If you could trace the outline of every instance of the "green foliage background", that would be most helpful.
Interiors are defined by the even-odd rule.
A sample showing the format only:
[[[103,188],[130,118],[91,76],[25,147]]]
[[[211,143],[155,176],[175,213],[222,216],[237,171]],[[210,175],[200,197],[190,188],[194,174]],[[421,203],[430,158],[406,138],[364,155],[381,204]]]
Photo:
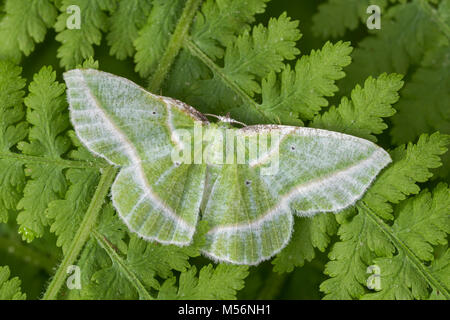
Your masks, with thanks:
[[[450,254],[448,248],[448,234],[450,230],[450,158],[447,148],[450,142],[450,0],[204,0],[5,0],[0,5],[0,299],[234,299],[450,299]],[[80,65],[99,69],[129,78],[152,91],[183,100],[204,112],[219,114],[231,113],[234,118],[247,123],[278,123],[317,127],[351,134],[375,141],[391,153],[394,162],[384,170],[361,201],[351,208],[337,215],[326,213],[310,218],[297,218],[291,243],[272,260],[255,267],[215,264],[199,254],[205,227],[200,223],[193,245],[185,248],[148,243],[130,234],[117,217],[107,197],[116,170],[90,155],[75,138],[69,121],[62,72]],[[371,3],[382,7],[382,29],[369,31],[366,26],[366,9]],[[65,285],[66,269],[72,263],[81,267],[82,290],[68,290]],[[66,30],[67,7],[73,3],[81,8],[82,24],[80,30]],[[381,270],[381,290],[367,289],[367,268],[376,264]]]

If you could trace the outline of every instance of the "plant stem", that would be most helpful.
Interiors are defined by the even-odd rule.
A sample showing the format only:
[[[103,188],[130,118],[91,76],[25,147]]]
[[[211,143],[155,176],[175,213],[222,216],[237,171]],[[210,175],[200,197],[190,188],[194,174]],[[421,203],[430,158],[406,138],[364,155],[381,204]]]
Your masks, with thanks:
[[[251,107],[257,112],[265,119],[270,122],[270,120],[260,108],[258,104],[247,94],[232,80],[228,78],[216,64],[190,39],[185,39],[184,45],[190,52],[194,56],[198,58],[207,66],[218,76],[222,79],[223,83],[227,86],[233,91],[247,104]]]
[[[102,234],[100,234],[97,230],[93,230],[92,234],[102,248],[106,251],[113,263],[117,265],[122,273],[130,282],[134,286],[138,293],[141,299],[150,300],[155,300],[149,293],[141,282],[132,270],[130,270],[126,263],[119,255],[116,251]]]
[[[166,76],[169,71],[172,64],[179,52],[183,43],[183,41],[186,36],[188,32],[193,19],[196,13],[198,8],[203,0],[188,0],[185,6],[172,36],[170,40],[163,56],[154,75],[151,80],[149,86],[149,90],[152,92],[156,92],[160,89],[163,82]]]
[[[392,242],[399,250],[404,252],[407,257],[408,257],[419,273],[431,286],[438,290],[448,299],[450,299],[450,294],[446,288],[439,280],[435,278],[433,274],[428,271],[421,261],[407,245],[399,238],[395,234],[391,228],[387,225],[378,217],[376,213],[371,210],[368,205],[361,201],[357,206],[361,209],[361,211],[366,213],[367,215],[381,230]]]
[[[110,167],[105,168],[89,207],[71,244],[65,256],[48,287],[43,297],[44,300],[49,300],[56,299],[59,291],[67,275],[67,268],[75,262],[81,250],[88,239],[93,229],[100,211],[118,170],[116,167],[108,166]]]

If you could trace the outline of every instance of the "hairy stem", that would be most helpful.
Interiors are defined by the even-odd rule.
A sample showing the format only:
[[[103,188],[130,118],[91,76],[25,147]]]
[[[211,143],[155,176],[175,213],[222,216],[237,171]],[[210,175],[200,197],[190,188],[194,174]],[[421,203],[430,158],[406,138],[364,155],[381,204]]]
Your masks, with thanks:
[[[62,262],[58,268],[43,297],[44,300],[49,300],[56,299],[62,285],[67,275],[67,268],[75,262],[81,250],[88,239],[93,229],[100,211],[118,170],[116,167],[111,166],[104,169],[98,186],[87,211]]]
[[[142,299],[149,300],[153,300],[153,297],[149,293],[133,271],[129,269],[129,268],[125,262],[111,245],[109,241],[101,234],[97,230],[93,230],[92,234],[102,248],[106,251],[113,263],[117,265],[121,272],[130,282],[134,287],[138,293],[141,300]]]
[[[361,201],[357,206],[361,209],[361,211],[367,214],[367,215],[394,244],[399,250],[405,253],[405,254],[416,268],[419,274],[433,287],[439,291],[448,299],[450,299],[450,294],[445,286],[431,273],[427,269],[421,261],[407,245],[399,238],[395,234],[390,227],[383,222],[377,215],[377,214],[370,209],[368,205]]]
[[[237,94],[245,103],[251,107],[257,112],[265,119],[271,122],[270,120],[260,108],[258,104],[248,95],[232,80],[227,77],[216,64],[216,63],[209,58],[194,42],[189,39],[185,39],[184,45],[190,52],[194,56],[198,58],[216,74],[222,80],[224,84]]]
[[[184,8],[181,16],[178,22],[176,27],[163,56],[154,75],[151,80],[149,86],[149,90],[152,92],[157,92],[160,88],[163,82],[182,46],[183,41],[187,34],[193,19],[196,13],[198,8],[203,0],[188,0]]]

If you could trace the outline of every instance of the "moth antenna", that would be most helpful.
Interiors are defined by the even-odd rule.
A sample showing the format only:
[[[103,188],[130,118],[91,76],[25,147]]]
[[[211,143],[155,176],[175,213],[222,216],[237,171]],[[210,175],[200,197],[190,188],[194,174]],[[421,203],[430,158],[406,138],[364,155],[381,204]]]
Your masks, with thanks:
[[[220,116],[212,114],[205,113],[204,115],[206,116],[210,116],[216,118],[220,121],[226,123],[234,123],[239,124],[245,127],[247,126],[245,123],[235,120],[231,118],[230,117],[230,113],[226,113],[228,114],[225,116]]]
[[[206,113],[203,115],[208,116],[210,116],[216,118],[220,120],[221,117],[218,116],[213,114]]]

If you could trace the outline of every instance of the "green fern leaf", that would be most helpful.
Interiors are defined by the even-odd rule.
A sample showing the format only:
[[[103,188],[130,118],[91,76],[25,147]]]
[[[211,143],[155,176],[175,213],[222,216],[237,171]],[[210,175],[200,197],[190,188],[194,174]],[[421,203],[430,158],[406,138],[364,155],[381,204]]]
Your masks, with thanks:
[[[244,31],[250,30],[250,23],[255,22],[255,15],[264,11],[267,0],[254,0],[243,2],[239,0],[225,0],[217,1],[209,0],[204,2],[201,8],[201,12],[197,13],[192,25],[190,39],[199,50],[213,60],[222,59],[227,46],[231,46],[236,39],[236,37]],[[207,79],[211,78],[211,72],[206,64],[191,54],[187,48],[183,48],[180,52],[172,68],[168,79],[164,88],[168,95],[192,102],[189,98],[196,99],[192,92],[191,86],[201,79]]]
[[[236,36],[249,28],[249,24],[255,21],[254,15],[264,12],[266,4],[269,0],[252,0],[244,2],[239,0],[222,0],[220,1],[206,0],[203,5],[200,12],[198,13],[192,26],[191,37],[195,44],[206,54],[213,59],[222,58],[224,54],[224,47],[226,47],[234,41]]]
[[[356,210],[352,208],[338,215],[337,220],[341,225],[338,231],[340,241],[334,244],[329,255],[330,261],[326,264],[325,273],[331,277],[323,282],[320,286],[320,290],[326,293],[324,299],[352,299],[361,297],[366,291],[366,283],[368,276],[366,270],[376,255],[374,251],[380,256],[389,255],[394,249],[392,245],[382,232],[373,224],[371,224],[369,218],[365,215],[360,213],[356,214]]]
[[[173,245],[165,246],[153,242],[149,243],[131,234],[129,243],[125,244],[118,235],[123,235],[123,231],[111,232],[111,230],[125,230],[126,228],[111,209],[108,213],[103,213],[95,237],[98,243],[97,247],[102,248],[108,253],[109,259],[103,259],[101,266],[96,262],[97,267],[91,268],[87,283],[88,287],[80,298],[91,296],[100,296],[105,299],[127,298],[132,299],[153,299],[149,293],[151,289],[160,290],[160,285],[156,277],[165,279],[173,276],[173,271],[186,272],[190,266],[187,259],[201,255],[199,249],[202,245],[207,228],[205,224],[200,223],[192,245],[185,247],[178,247]],[[80,259],[83,264],[94,263],[91,256],[93,251],[99,250],[88,244],[82,254],[83,259]],[[85,256],[85,251],[91,253]]]
[[[363,295],[364,299],[426,299],[429,295],[429,285],[415,264],[408,255],[408,249],[415,253],[420,263],[434,260],[432,245],[445,244],[447,235],[450,231],[450,189],[444,184],[439,184],[432,194],[426,190],[422,191],[418,196],[407,200],[397,207],[395,213],[396,218],[392,227],[392,231],[405,247],[398,249],[398,253],[393,256],[381,257],[374,260],[374,264],[380,268],[380,291]],[[450,288],[447,285],[447,295]],[[425,270],[430,268],[422,266]]]
[[[100,45],[102,37],[101,31],[106,31],[108,24],[108,18],[104,11],[108,10],[113,11],[115,4],[115,0],[63,0],[61,7],[62,12],[59,16],[55,25],[55,29],[58,34],[55,39],[62,44],[58,49],[57,57],[60,59],[60,65],[68,69],[72,68],[81,63],[88,58],[94,56],[94,45]],[[67,8],[72,5],[76,5],[80,8],[81,24],[79,29],[67,29],[66,24],[70,14],[66,12]]]
[[[443,133],[450,133],[450,109],[448,103],[450,100],[450,93],[448,89],[450,86],[450,57],[448,53],[450,49],[448,46],[444,46],[429,54],[423,64],[423,66],[416,71],[411,82],[407,84],[403,93],[403,97],[397,106],[398,114],[393,118],[394,126],[392,134],[395,143],[403,143],[416,139],[419,134],[423,132],[430,133],[436,131]]]
[[[16,62],[19,62],[23,54],[27,56],[35,49],[35,43],[43,42],[48,29],[53,25],[56,19],[57,13],[56,9],[50,0],[6,0],[5,7],[6,14],[0,22],[0,37],[2,40],[2,44],[0,47],[0,59],[10,59]]]
[[[134,265],[139,266],[141,273],[147,270],[152,270],[160,277],[164,279],[172,276],[172,270],[183,272],[189,268],[188,258],[192,257],[196,257],[200,255],[199,249],[204,241],[204,236],[207,230],[207,229],[204,223],[200,223],[198,230],[191,245],[186,247],[164,246],[154,243],[149,244],[142,240],[132,236],[127,254],[127,257],[132,261]]]
[[[344,96],[338,108],[332,107],[322,115],[316,116],[311,125],[312,127],[325,128],[329,130],[341,132],[357,136],[374,141],[376,141],[374,134],[379,134],[388,127],[381,118],[392,116],[395,112],[391,105],[397,102],[399,98],[398,92],[403,85],[402,76],[394,74],[389,75],[383,74],[376,79],[370,77],[366,80],[363,89],[358,84],[351,94],[351,101]]]
[[[27,134],[27,124],[22,121],[25,114],[22,106],[23,88],[25,85],[25,80],[20,77],[22,69],[8,62],[0,61],[0,181],[1,185],[0,194],[0,222],[6,222],[8,219],[8,211],[15,210],[25,184],[25,176],[23,170],[23,164],[12,158],[11,150],[17,143],[25,138]]]
[[[221,299],[236,299],[236,291],[242,289],[244,285],[243,279],[248,275],[248,266],[235,266],[224,264],[220,264],[215,268],[210,264],[200,270],[198,277],[196,277],[197,271],[196,267],[193,267],[186,272],[182,273],[179,280],[179,284],[178,289],[175,285],[175,278],[167,279],[161,287],[158,297],[158,299],[179,299],[188,300]]]
[[[413,74],[412,81],[407,84],[403,93],[403,97],[397,106],[398,113],[393,119],[393,128],[391,132],[394,143],[403,143],[414,140],[422,133],[431,133],[437,131],[450,135],[450,92],[448,89],[450,86],[450,58],[449,53],[450,47],[447,45],[431,51],[426,56],[420,68]],[[444,166],[438,172],[439,175],[450,180],[450,154],[447,154],[444,160]]]
[[[306,217],[296,217],[295,220],[293,235],[289,243],[276,257],[272,262],[274,266],[274,271],[279,273],[292,272],[295,267],[300,267],[304,265],[305,261],[311,261],[315,256],[315,248],[316,248],[323,252],[327,248],[332,236],[337,232],[337,224],[333,213],[327,213],[318,215],[312,218]]]
[[[439,168],[442,164],[440,157],[447,152],[450,141],[450,136],[436,133],[431,136],[424,134],[420,137],[416,145],[410,143],[407,148],[400,146],[391,152],[394,163],[382,173],[368,191],[364,199],[371,209],[377,213],[380,217],[387,219],[392,219],[392,206],[387,202],[396,203],[405,199],[407,195],[419,193],[420,189],[416,182],[425,182],[433,176],[429,169]]]
[[[110,18],[110,31],[107,37],[108,44],[110,47],[110,54],[115,56],[120,60],[124,60],[125,58],[133,56],[135,53],[135,49],[133,45],[134,40],[138,37],[138,32],[145,24],[151,8],[152,0],[130,0],[126,1],[120,1],[116,10],[112,14]]]
[[[313,26],[313,31],[316,35],[320,35],[324,38],[331,37],[335,38],[344,36],[347,30],[355,30],[362,21],[364,24],[369,16],[366,12],[369,5],[378,5],[382,11],[386,7],[388,0],[330,0],[320,5],[319,4],[318,12],[313,18],[314,25]]]
[[[175,28],[177,20],[183,8],[184,1],[180,0],[169,1],[159,0],[155,0],[146,25],[139,31],[139,35],[134,42],[136,50],[135,61],[136,66],[135,69],[142,77],[147,77],[153,72],[154,72],[161,58]]]
[[[250,96],[261,92],[260,86],[256,80],[260,80],[271,71],[279,72],[284,67],[283,60],[293,60],[299,51],[295,46],[296,42],[301,36],[298,28],[298,21],[291,21],[284,12],[278,19],[270,19],[267,28],[260,25],[255,26],[251,33],[246,31],[240,36],[235,41],[232,45],[227,47],[224,58],[224,66],[220,72],[224,74],[227,78],[234,82]]]
[[[359,48],[354,51],[353,58],[354,60],[347,70],[347,77],[342,83],[342,87],[346,93],[353,87],[355,83],[360,83],[370,75],[376,76],[384,72],[393,73],[406,74],[411,65],[418,64],[423,58],[426,50],[431,49],[446,39],[446,37],[436,22],[436,16],[444,14],[442,9],[436,14],[424,0],[414,0],[404,4],[400,4],[393,7],[384,15],[382,31],[366,38],[359,43]]]
[[[47,216],[52,222],[50,230],[58,236],[57,245],[62,247],[64,253],[66,253],[76,233],[85,213],[87,210],[92,196],[99,181],[100,174],[97,168],[69,168],[65,173],[66,180],[70,183],[64,199],[51,201],[48,205]],[[83,161],[92,162],[98,161],[81,143],[76,136],[74,131],[70,131],[69,135],[75,148],[69,154],[71,159]]]
[[[22,142],[17,146],[23,153],[28,155],[45,157],[50,160],[46,163],[27,163],[25,171],[30,178],[24,189],[24,197],[18,202],[18,209],[22,210],[17,217],[17,221],[20,226],[19,231],[25,240],[31,241],[36,237],[41,237],[44,232],[44,228],[48,223],[48,218],[45,213],[49,203],[64,196],[66,189],[66,180],[63,173],[64,167],[56,165],[70,146],[70,141],[62,134],[69,128],[69,122],[65,97],[65,85],[55,81],[56,74],[51,67],[44,67],[34,78],[29,87],[30,94],[25,99],[25,103],[28,107],[27,120],[32,125],[28,137],[29,142]]]
[[[309,56],[303,56],[297,63],[294,72],[288,65],[283,71],[280,76],[280,84],[277,80],[277,76],[273,73],[263,80],[262,87],[262,100],[261,109],[268,113],[272,114],[272,119],[276,120],[277,116],[285,122],[292,122],[287,119],[293,119],[310,120],[324,107],[329,104],[325,97],[333,96],[338,89],[334,82],[346,76],[341,69],[351,63],[350,54],[352,49],[348,43],[339,42],[335,44],[327,42],[321,50],[313,50]]]
[[[107,252],[99,244],[95,237],[92,235],[85,245],[77,262],[77,266],[82,270],[81,277],[81,282],[82,290],[66,290],[67,299],[98,299],[137,298],[136,292],[126,279],[121,276],[120,272],[112,272],[112,274],[105,274],[103,279],[102,275],[97,273],[98,271],[111,269],[111,259]],[[126,228],[118,218],[112,206],[109,202],[102,208],[96,230],[101,235],[103,239],[113,251],[121,253],[126,252],[127,246],[124,241],[126,233]]]
[[[66,253],[81,222],[84,214],[88,208],[91,197],[99,180],[99,175],[97,170],[77,169],[72,168],[67,170],[65,176],[70,185],[63,200],[54,200],[49,202],[46,216],[50,221],[54,221],[51,225],[50,231],[55,233],[58,237],[57,245],[62,247],[64,253]]]
[[[21,282],[17,277],[10,279],[10,272],[8,267],[0,267],[0,300],[26,300],[26,294],[22,293],[20,288]]]
[[[253,28],[251,32],[247,31],[228,44],[225,52],[223,66],[220,66],[203,52],[193,41],[188,41],[186,45],[190,53],[208,67],[212,73],[212,78],[209,74],[204,75],[204,69],[192,70],[199,63],[195,61],[188,75],[200,77],[196,79],[187,77],[182,84],[191,84],[191,90],[190,97],[185,97],[186,100],[205,112],[209,111],[217,113],[224,113],[238,107],[247,110],[253,108],[253,115],[258,107],[250,98],[261,91],[260,81],[268,74],[273,71],[281,71],[284,66],[283,61],[293,59],[299,52],[295,45],[295,41],[301,37],[297,27],[298,23],[291,20],[283,13],[278,19],[271,19],[267,28],[260,25]],[[185,72],[185,68],[176,69],[179,64],[175,64],[170,82],[175,83],[174,78],[181,78],[181,72]],[[170,87],[169,92],[180,98],[181,91],[175,92],[176,87]],[[180,57],[188,58],[187,54]],[[214,111],[210,109],[214,106]]]
[[[446,152],[446,146],[450,141],[448,136],[435,134],[430,137],[424,134],[416,145],[409,144],[406,150],[404,146],[400,147],[392,152],[394,163],[384,171],[362,199],[363,206],[358,205],[358,214],[352,209],[336,217],[341,225],[338,231],[341,240],[335,244],[329,255],[331,261],[327,263],[325,273],[332,277],[321,284],[321,291],[325,292],[328,299],[343,299],[360,298],[367,292],[366,285],[367,276],[366,269],[376,257],[392,257],[395,249],[400,250],[387,235],[395,234],[379,217],[392,219],[392,207],[387,201],[395,203],[406,198],[406,195],[420,192],[416,182],[424,182],[431,177],[430,169],[441,165],[439,156]]]
[[[435,250],[435,254],[436,258],[432,262],[430,266],[430,271],[433,275],[440,283],[447,288],[450,288],[450,250],[445,246],[442,254],[439,254],[439,249]],[[430,299],[445,299],[441,292],[435,289],[430,296]]]

